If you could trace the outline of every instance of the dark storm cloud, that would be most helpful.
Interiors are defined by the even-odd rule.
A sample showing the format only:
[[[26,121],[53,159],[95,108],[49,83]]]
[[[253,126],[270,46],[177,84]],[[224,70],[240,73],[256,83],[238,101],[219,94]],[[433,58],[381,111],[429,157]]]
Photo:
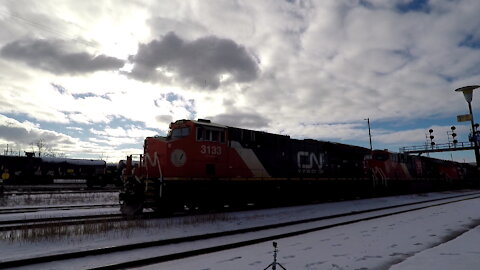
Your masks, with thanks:
[[[183,40],[171,31],[160,40],[154,40],[147,44],[140,44],[137,54],[130,56],[129,60],[134,63],[134,67],[128,75],[136,79],[143,81],[158,81],[171,79],[206,88],[215,89],[219,87],[222,81],[222,75],[228,74],[231,77],[225,81],[244,82],[254,81],[258,77],[259,69],[257,63],[252,55],[242,46],[229,39],[223,39],[213,36],[209,36],[192,41]]]
[[[4,57],[11,60],[25,63],[32,67],[59,74],[72,74],[89,73],[101,70],[113,70],[121,68],[124,64],[124,61],[116,58],[103,55],[93,55],[83,52],[68,52],[69,45],[66,41],[58,40],[28,39],[14,41],[6,45],[0,50],[0,54]]]

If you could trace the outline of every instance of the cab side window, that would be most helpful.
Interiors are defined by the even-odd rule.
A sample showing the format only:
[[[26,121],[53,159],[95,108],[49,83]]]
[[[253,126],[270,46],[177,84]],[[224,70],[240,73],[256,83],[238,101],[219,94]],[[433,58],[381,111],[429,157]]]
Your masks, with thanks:
[[[204,128],[202,127],[197,127],[196,130],[196,137],[197,141],[203,141],[204,139]]]
[[[225,141],[225,131],[222,129],[217,129],[208,127],[204,127],[198,126],[196,129],[196,137],[197,141],[207,141],[224,143]]]
[[[374,160],[383,161],[384,161],[388,160],[388,156],[389,155],[385,154],[381,153],[383,154],[374,154],[373,157]]]
[[[189,128],[187,127],[183,127],[185,128],[179,128],[172,130],[172,134],[171,132],[172,137],[176,138],[185,137],[189,135]]]

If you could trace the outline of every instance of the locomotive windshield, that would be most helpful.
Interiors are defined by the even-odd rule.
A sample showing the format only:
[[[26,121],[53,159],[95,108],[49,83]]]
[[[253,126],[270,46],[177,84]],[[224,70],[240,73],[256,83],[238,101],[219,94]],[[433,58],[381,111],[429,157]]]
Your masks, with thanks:
[[[189,127],[185,127],[181,128],[173,129],[171,132],[171,137],[174,138],[178,138],[185,137],[189,135]]]

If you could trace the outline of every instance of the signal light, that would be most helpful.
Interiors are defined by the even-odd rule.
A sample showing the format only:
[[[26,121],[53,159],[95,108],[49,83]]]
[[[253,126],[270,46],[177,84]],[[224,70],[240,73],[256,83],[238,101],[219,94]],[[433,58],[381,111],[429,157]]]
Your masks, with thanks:
[[[452,126],[451,129],[453,131],[457,128],[454,126]]]
[[[454,138],[458,135],[456,133],[452,133],[452,137]]]
[[[430,139],[433,140],[434,138],[433,134],[432,136],[431,134]]]
[[[435,142],[432,141],[431,144],[433,147],[435,144]]]
[[[453,139],[453,144],[457,144],[458,142],[459,141],[455,139],[454,141]]]

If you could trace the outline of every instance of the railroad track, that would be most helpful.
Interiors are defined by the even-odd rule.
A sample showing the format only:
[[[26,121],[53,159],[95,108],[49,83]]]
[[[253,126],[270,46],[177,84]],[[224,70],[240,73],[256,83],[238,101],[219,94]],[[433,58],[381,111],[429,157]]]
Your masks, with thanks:
[[[45,206],[39,207],[35,206],[27,207],[0,207],[0,215],[3,214],[9,214],[24,213],[35,212],[55,210],[55,211],[64,210],[65,210],[88,209],[104,207],[106,208],[111,207],[117,207],[119,206],[118,202],[113,204],[99,204],[77,205],[54,206]]]
[[[77,259],[83,262],[88,261],[89,256],[96,256],[91,260],[105,265],[91,264],[82,264],[91,269],[121,269],[144,266],[188,257],[220,251],[303,234],[326,229],[380,218],[463,201],[480,198],[480,193],[452,196],[447,198],[437,199],[360,211],[313,218],[227,231],[155,241],[122,245],[50,255],[0,262],[0,268],[27,266],[35,265],[38,269],[42,268],[41,264],[54,261],[58,262],[63,260],[67,261]],[[160,248],[165,246],[170,245],[165,251]],[[134,257],[138,259],[124,259]],[[173,250],[172,245],[176,246]]]
[[[120,214],[100,214],[98,215],[78,216],[60,217],[44,218],[32,219],[12,220],[8,220],[0,221],[0,231],[6,231],[21,230],[43,228],[52,226],[65,226],[80,225],[93,224],[97,223],[106,222],[121,221],[126,219]]]
[[[11,196],[34,195],[52,195],[75,194],[82,194],[89,193],[87,194],[96,193],[110,193],[114,192],[117,193],[119,192],[119,188],[112,188],[94,189],[90,189],[68,190],[69,189],[61,190],[28,190],[30,189],[24,190],[16,190],[12,188],[6,187],[4,192],[2,196],[6,197]]]

